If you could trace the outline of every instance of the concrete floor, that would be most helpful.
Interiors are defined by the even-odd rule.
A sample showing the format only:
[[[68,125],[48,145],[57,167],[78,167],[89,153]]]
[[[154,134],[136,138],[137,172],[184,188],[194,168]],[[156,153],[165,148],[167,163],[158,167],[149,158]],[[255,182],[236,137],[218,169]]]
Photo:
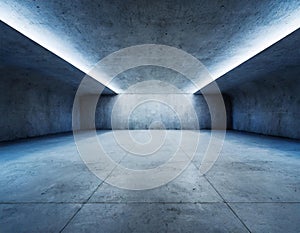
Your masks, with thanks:
[[[300,226],[300,141],[236,132],[227,132],[226,139],[220,157],[211,170],[204,176],[200,176],[198,170],[205,146],[209,139],[210,131],[200,131],[200,145],[193,161],[181,175],[166,185],[152,190],[134,191],[120,189],[103,182],[93,175],[79,157],[72,135],[60,135],[0,144],[0,232],[193,232],[299,232]],[[111,157],[125,166],[133,168],[142,168],[151,167],[165,161],[166,155],[172,153],[179,131],[168,131],[169,138],[162,149],[147,163],[140,157],[136,157],[113,146],[113,137],[111,131],[99,131],[98,137],[103,139]],[[131,131],[131,134],[143,139],[144,131]]]

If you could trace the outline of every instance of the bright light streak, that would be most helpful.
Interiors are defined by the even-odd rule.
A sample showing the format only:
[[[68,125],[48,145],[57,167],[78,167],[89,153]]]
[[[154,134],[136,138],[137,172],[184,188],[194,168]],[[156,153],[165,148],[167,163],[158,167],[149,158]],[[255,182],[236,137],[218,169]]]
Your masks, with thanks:
[[[297,30],[300,26],[300,9],[295,9],[295,11],[289,14],[290,15],[279,23],[274,23],[257,31],[251,40],[243,41],[238,49],[238,53],[230,57],[230,56],[226,57],[223,61],[215,65],[213,70],[210,70],[211,75],[215,81],[216,80],[233,69],[250,59],[256,55],[269,47],[287,36]],[[202,84],[203,88],[211,82],[207,82]],[[198,90],[193,93],[199,92]]]
[[[40,45],[64,60],[80,70],[86,74],[92,69],[94,64],[86,60],[78,50],[74,48],[70,42],[65,40],[57,34],[51,31],[51,29],[42,24],[36,23],[31,22],[32,19],[30,11],[26,8],[22,6],[22,16],[13,6],[13,4],[5,4],[4,2],[0,2],[0,19],[5,23],[27,37]],[[97,76],[92,77],[101,83],[106,83],[106,80],[102,80],[101,74],[97,74]],[[117,93],[115,88],[108,86],[108,88]]]
[[[85,73],[89,74],[94,65],[93,61],[88,61],[78,49],[74,48],[72,42],[67,40],[51,27],[40,22],[38,18],[30,12],[30,10],[16,3],[6,3],[0,1],[0,19],[4,22],[24,35],[42,46],[74,66]],[[233,55],[227,57],[220,62],[216,63],[210,72],[214,80],[215,80],[222,76],[243,63],[264,50],[293,32],[300,27],[300,9],[295,8],[292,12],[287,12],[286,17],[280,19],[276,22],[271,22],[267,25],[263,27],[258,26],[253,29],[253,34],[249,36],[245,36],[245,40],[240,42],[235,46]],[[108,84],[104,74],[98,73],[91,76],[101,83],[107,86],[116,93],[120,93],[120,90]],[[202,87],[208,85],[211,81],[203,80]],[[190,90],[194,93],[198,91]]]

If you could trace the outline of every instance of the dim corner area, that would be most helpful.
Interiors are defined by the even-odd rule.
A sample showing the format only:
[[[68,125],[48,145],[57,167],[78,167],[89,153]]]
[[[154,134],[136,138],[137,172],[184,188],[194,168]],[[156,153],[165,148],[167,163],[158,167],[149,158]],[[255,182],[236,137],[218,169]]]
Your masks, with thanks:
[[[230,233],[300,233],[300,83],[300,4],[298,0],[276,1],[263,0],[259,1],[234,0],[202,1],[76,0],[72,1],[44,0],[0,0],[0,233],[130,232],[143,233],[153,232]]]

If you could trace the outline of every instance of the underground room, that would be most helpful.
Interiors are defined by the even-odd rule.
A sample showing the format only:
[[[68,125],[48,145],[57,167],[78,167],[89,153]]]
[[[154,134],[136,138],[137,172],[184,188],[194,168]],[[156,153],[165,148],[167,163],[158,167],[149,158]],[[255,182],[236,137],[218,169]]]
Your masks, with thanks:
[[[115,232],[155,233],[160,232],[235,233],[300,233],[300,0],[272,1],[224,0],[152,0],[72,0],[0,0],[0,229],[0,233]]]

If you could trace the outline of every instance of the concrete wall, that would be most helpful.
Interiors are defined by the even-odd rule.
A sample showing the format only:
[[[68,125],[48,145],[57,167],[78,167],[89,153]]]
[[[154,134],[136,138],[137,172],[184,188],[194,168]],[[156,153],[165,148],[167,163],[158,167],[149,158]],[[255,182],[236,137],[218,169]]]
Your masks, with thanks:
[[[71,117],[73,100],[75,91],[66,88],[66,84],[42,77],[38,76],[27,76],[26,72],[23,73],[16,70],[12,72],[1,71],[0,88],[0,109],[1,113],[0,124],[0,141],[4,141],[50,134],[70,131],[71,129],[72,118]]]
[[[72,129],[72,108],[76,89],[70,87],[65,83],[30,72],[12,69],[11,71],[1,71],[2,76],[0,82],[0,108],[1,112],[0,125],[0,141],[5,141],[71,131]],[[160,128],[164,127],[168,129],[197,129],[197,122],[201,129],[210,127],[211,122],[209,110],[205,100],[202,95],[164,94],[121,94],[113,96],[114,95],[101,96],[96,109],[95,121],[97,129],[111,129],[111,118],[115,123],[115,129],[137,129]],[[225,99],[227,105],[228,123],[230,126],[230,102],[227,96]],[[131,114],[130,111],[131,107],[133,107]]]
[[[227,93],[230,94],[232,102],[232,123],[233,129],[258,133],[269,135],[280,136],[300,139],[300,71],[290,69],[284,72],[279,72],[273,76],[262,78],[256,81],[243,84],[233,90]]]
[[[199,126],[200,129],[209,129],[211,126],[211,118],[208,107],[204,98],[202,95],[170,94],[123,94],[115,96],[105,96],[101,97],[98,103],[96,113],[96,127],[103,129],[112,129],[112,120],[114,123],[113,129],[138,129],[159,128],[164,127],[167,129],[195,129]],[[231,125],[231,119],[230,114],[231,108],[229,98],[225,96],[225,100],[227,108],[228,122],[229,128]]]

